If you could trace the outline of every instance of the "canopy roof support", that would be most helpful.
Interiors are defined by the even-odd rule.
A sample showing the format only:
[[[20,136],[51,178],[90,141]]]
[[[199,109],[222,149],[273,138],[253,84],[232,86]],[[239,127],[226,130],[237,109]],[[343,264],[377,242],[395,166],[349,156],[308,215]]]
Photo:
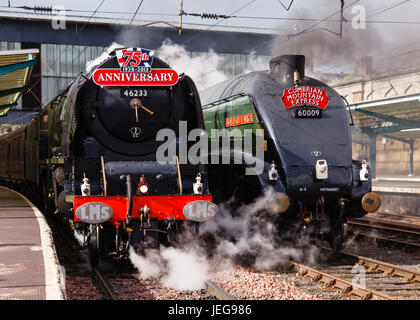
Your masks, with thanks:
[[[18,70],[33,66],[37,64],[37,61],[35,60],[30,60],[26,61],[13,64],[8,65],[0,66],[0,75],[2,75]]]
[[[353,110],[373,117],[398,124],[398,126],[410,127],[411,128],[417,127],[420,128],[420,122],[418,121],[408,120],[399,118],[394,116],[383,114],[356,108]]]
[[[22,92],[26,90],[27,88],[26,86],[22,86],[22,87],[15,88],[3,90],[0,91],[0,97],[7,96],[16,93]]]

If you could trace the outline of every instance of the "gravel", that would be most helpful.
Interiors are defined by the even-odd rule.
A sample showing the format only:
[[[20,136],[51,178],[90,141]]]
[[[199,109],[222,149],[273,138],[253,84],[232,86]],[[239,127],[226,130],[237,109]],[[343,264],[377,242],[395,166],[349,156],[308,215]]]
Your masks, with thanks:
[[[266,273],[253,271],[242,267],[236,267],[232,270],[228,271],[220,271],[213,274],[212,281],[217,285],[229,293],[241,299],[248,299],[263,300],[267,299],[274,300],[313,300],[318,299],[316,295],[306,293],[299,289],[295,284],[280,277],[275,273]]]
[[[204,298],[199,291],[179,291],[169,288],[163,287],[158,280],[144,280],[140,278],[138,274],[134,273],[129,274],[107,275],[107,277],[114,290],[118,295],[121,300],[199,300]]]
[[[105,298],[103,294],[98,288],[92,278],[92,274],[89,272],[73,271],[66,274],[66,292],[67,300],[101,300]]]
[[[273,300],[334,300],[359,299],[351,296],[341,294],[339,290],[326,288],[321,284],[293,273],[273,272],[262,272],[242,267],[236,266],[229,270],[214,272],[210,273],[210,279],[224,290],[240,299]],[[68,235],[58,231],[64,226],[60,225],[61,228],[52,228],[60,262],[66,268],[66,292],[68,300],[94,300],[105,298],[93,280],[84,254],[73,249],[76,242],[68,239]],[[136,272],[132,273],[106,274],[121,300],[196,300],[209,299],[199,291],[180,291],[163,287],[158,280],[141,280]],[[375,259],[395,264],[420,271],[420,254],[415,252],[406,252],[397,248],[381,247],[370,241],[359,242],[355,241],[348,241],[344,247],[345,251]],[[412,285],[407,285],[399,284],[402,290],[413,290]],[[379,284],[385,280],[379,279],[372,279]],[[50,220],[50,225],[55,223]]]

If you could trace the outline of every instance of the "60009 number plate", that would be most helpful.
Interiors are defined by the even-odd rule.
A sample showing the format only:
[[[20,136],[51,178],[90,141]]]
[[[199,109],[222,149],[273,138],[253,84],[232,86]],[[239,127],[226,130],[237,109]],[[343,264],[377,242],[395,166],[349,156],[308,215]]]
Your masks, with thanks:
[[[298,108],[292,111],[295,118],[321,118],[322,116],[322,111],[321,109],[305,108]]]

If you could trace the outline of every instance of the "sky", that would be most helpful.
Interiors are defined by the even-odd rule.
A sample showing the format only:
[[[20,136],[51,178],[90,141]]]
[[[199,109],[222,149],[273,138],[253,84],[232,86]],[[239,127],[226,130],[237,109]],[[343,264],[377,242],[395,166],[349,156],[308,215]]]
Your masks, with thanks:
[[[301,21],[281,20],[277,18],[300,18],[322,20],[330,15],[330,19],[339,20],[340,0],[184,0],[184,11],[188,13],[212,13],[241,16],[241,18],[233,18],[222,20],[212,20],[189,16],[183,16],[184,23],[188,23],[213,25],[219,21],[218,26],[230,26],[272,29],[278,36],[277,42],[267,47],[274,55],[286,50],[313,54],[322,66],[329,57],[336,55],[350,58],[354,56],[373,55],[377,56],[377,60],[385,64],[400,62],[401,58],[391,58],[403,53],[403,60],[411,61],[420,58],[420,0],[345,0],[345,5],[350,7],[344,10],[344,17],[350,22],[346,23],[341,39],[331,32],[339,32],[339,21],[325,21],[315,26],[307,33],[291,40],[288,35],[304,30],[312,25],[317,21]],[[180,0],[121,0],[115,1],[105,0],[94,17],[108,17],[132,19],[140,3],[142,3],[134,20],[164,21],[178,24],[180,5]],[[37,0],[10,0],[10,6],[49,6],[60,5],[69,10],[86,10],[91,12],[68,12],[68,14],[91,16],[93,11],[101,4],[103,0],[61,0],[57,1]],[[366,11],[367,20],[376,22],[367,24],[365,30],[353,30],[351,22],[357,14],[351,10],[356,6],[362,6]],[[0,10],[6,10],[9,0],[0,0]],[[281,3],[287,8],[291,2],[290,10],[286,10]],[[263,16],[267,19],[257,19]]]
[[[339,10],[340,6],[340,0],[220,0],[184,0],[184,11],[188,13],[201,13],[206,12],[229,15],[237,11],[236,15],[244,16],[281,18],[302,17],[322,18]],[[135,19],[158,20],[177,22],[180,8],[180,0],[121,0],[115,1],[105,0],[98,11],[109,11],[114,13],[96,13],[95,16],[103,16],[119,18],[123,17],[131,19],[138,6],[142,2]],[[359,0],[356,4],[363,5],[369,14],[380,8],[385,8],[393,4],[402,3],[401,5],[375,16],[375,20],[388,20],[400,17],[407,21],[414,21],[419,20],[420,6],[420,0]],[[101,4],[102,0],[61,0],[57,1],[39,0],[10,0],[10,6],[49,6],[60,5],[68,9],[93,11]],[[220,25],[235,26],[247,26],[280,29],[291,22],[272,20],[232,18],[221,22]],[[188,23],[213,24],[217,21],[196,17],[184,16],[184,21]],[[351,7],[345,11],[345,17],[352,18]],[[8,6],[8,0],[0,0],[0,6]],[[282,2],[286,7],[292,2],[290,10],[286,11],[281,4]],[[91,13],[74,12],[75,14],[91,16]],[[355,0],[345,0],[345,5],[351,5]],[[124,12],[127,14],[120,14],[116,12]],[[156,15],[146,15],[151,13]]]

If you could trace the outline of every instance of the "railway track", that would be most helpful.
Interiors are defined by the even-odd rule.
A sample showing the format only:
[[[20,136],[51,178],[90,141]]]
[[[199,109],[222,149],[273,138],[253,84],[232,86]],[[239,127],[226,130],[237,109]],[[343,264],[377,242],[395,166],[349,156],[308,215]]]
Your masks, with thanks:
[[[107,280],[105,276],[95,267],[92,266],[92,270],[93,276],[98,285],[102,291],[104,295],[106,300],[118,300],[118,296],[117,295],[110,284]]]
[[[350,232],[356,236],[376,239],[384,242],[391,243],[418,248],[420,247],[420,226],[407,223],[384,221],[384,220],[369,218],[362,218],[358,219],[348,219],[348,223],[350,227]]]
[[[92,267],[93,276],[96,282],[100,288],[104,295],[106,300],[119,300],[118,296],[104,274],[99,270],[95,267]],[[236,297],[228,293],[219,287],[211,281],[205,281],[205,287],[203,290],[202,295],[219,300],[237,300]]]
[[[300,275],[310,278],[314,281],[324,284],[328,288],[335,289],[339,289],[344,294],[348,294],[360,297],[364,300],[368,300],[372,299],[379,300],[392,300],[392,297],[389,296],[380,292],[376,292],[376,291],[359,286],[354,285],[351,281],[346,280],[333,274],[321,271],[317,269],[295,262],[291,262],[293,268],[297,269]]]
[[[238,299],[234,296],[228,293],[216,285],[211,281],[206,281],[205,284],[205,289],[204,289],[206,294],[211,297],[214,297],[219,300],[236,300]]]
[[[420,299],[420,272],[412,270],[395,265],[341,251],[339,260],[324,266],[314,268],[296,262],[292,262],[292,267],[298,270],[299,274],[306,277],[323,284],[327,287],[333,289],[339,289],[344,294],[348,294],[366,300],[387,300],[410,299]]]

